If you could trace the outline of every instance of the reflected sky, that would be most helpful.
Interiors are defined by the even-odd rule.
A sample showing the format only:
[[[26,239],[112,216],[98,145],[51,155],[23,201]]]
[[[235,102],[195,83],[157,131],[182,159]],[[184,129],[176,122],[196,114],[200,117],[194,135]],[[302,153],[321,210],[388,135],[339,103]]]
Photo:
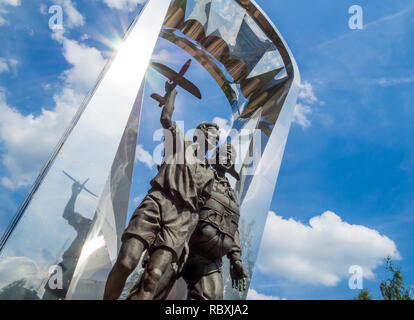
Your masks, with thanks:
[[[157,164],[153,161],[145,161],[147,152],[151,157],[155,150],[162,142],[158,140],[154,141],[154,131],[161,128],[160,121],[161,110],[155,100],[149,97],[153,93],[164,93],[165,78],[152,69],[148,69],[141,120],[141,126],[138,141],[138,145],[142,146],[136,156],[136,161],[134,169],[129,208],[128,218],[150,188],[149,181],[157,174]],[[212,121],[221,122],[220,119],[223,119],[227,126],[231,126],[231,120],[232,110],[226,97],[216,82],[197,61],[193,60],[190,68],[186,74],[186,77],[198,86],[203,96],[203,100],[198,100],[184,90],[178,89],[178,94],[176,100],[176,107],[174,112],[173,119],[177,121],[184,122],[184,132],[191,138],[191,131],[200,123],[206,121]],[[181,67],[191,56],[165,39],[159,38],[153,57],[153,61],[162,61],[170,67],[178,71]]]
[[[62,171],[67,169],[83,179],[90,178],[90,187],[100,196],[110,171],[111,164],[137,93],[150,53],[150,46],[141,46],[152,39],[147,40],[146,28],[141,28],[139,33],[133,29],[128,41],[118,46],[119,52],[91,98],[90,102],[78,122],[76,128],[69,137],[50,170],[48,177],[43,181],[13,235],[2,257],[4,264],[9,257],[25,256],[36,262],[41,273],[46,273],[52,262],[57,261],[76,236],[76,231],[66,223],[62,223],[62,216],[56,212],[62,212],[70,194],[63,190],[70,190],[71,182],[62,180]],[[278,90],[278,99],[270,99],[275,91],[264,92],[272,79],[263,79],[258,76],[267,71],[271,63],[276,70],[283,67],[281,56],[276,51],[276,46],[255,23],[237,4],[220,1],[200,1],[191,8],[192,1],[188,1],[188,18],[198,20],[208,32],[221,37],[228,42],[230,57],[241,59],[251,74],[245,82],[232,84],[238,92],[241,86],[245,98],[251,95],[255,99],[265,95],[265,99],[256,104],[257,111],[280,110],[290,86],[269,89]],[[161,110],[149,96],[153,93],[163,94],[165,80],[151,69],[147,72],[136,156],[129,203],[128,218],[150,188],[149,182],[156,174],[157,164],[151,156],[162,141],[154,139],[154,132],[161,128],[159,120]],[[205,121],[215,121],[228,130],[233,124],[233,111],[221,87],[198,62],[194,61],[186,77],[198,85],[203,96],[201,102],[183,90],[179,90],[173,119],[184,124],[183,131],[187,132]],[[245,180],[249,182],[245,187],[245,210],[242,214],[247,220],[256,222],[257,232],[249,250],[257,251],[267,212],[272,196],[279,167],[293,110],[291,101],[285,112],[283,123],[275,125],[278,137],[273,136],[273,147],[278,150],[276,159],[272,159],[268,150],[255,179]],[[152,58],[176,70],[191,56],[165,39],[159,38]],[[75,210],[89,221],[94,218],[97,202],[91,194],[84,193],[79,196]],[[81,255],[86,257],[102,246],[102,237],[89,238]],[[262,139],[265,143],[260,151],[264,153],[267,141],[271,134],[277,115],[271,119],[260,119],[260,111],[256,125],[260,127],[263,121],[271,122]],[[216,49],[217,39],[213,39],[212,46],[202,43],[213,55],[217,54]],[[229,66],[225,66],[214,60],[225,74]],[[43,252],[46,247],[50,255],[39,257],[39,251]],[[145,22],[148,27],[152,22],[147,14]],[[41,234],[33,236],[29,233],[36,229]],[[262,205],[251,211],[257,201]],[[266,193],[257,194],[263,188]],[[222,63],[224,58],[216,56]]]

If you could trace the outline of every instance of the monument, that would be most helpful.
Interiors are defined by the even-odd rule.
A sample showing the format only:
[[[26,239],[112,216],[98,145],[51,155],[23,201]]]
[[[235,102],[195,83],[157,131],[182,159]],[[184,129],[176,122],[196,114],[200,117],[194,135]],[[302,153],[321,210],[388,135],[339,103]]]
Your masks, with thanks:
[[[209,104],[209,110],[228,111],[232,129],[226,141],[235,147],[237,154],[234,170],[240,177],[239,181],[229,176],[228,180],[239,201],[240,220],[238,230],[243,263],[246,269],[247,283],[239,286],[248,288],[275,186],[294,111],[300,80],[298,68],[286,43],[274,25],[253,0],[149,0],[129,28],[117,53],[107,64],[43,169],[0,241],[0,261],[12,261],[16,269],[16,277],[0,287],[0,293],[14,299],[98,299],[102,299],[107,278],[117,259],[131,201],[131,191],[137,184],[149,186],[149,179],[144,181],[133,180],[138,169],[135,160],[137,146],[146,135],[152,135],[154,128],[159,128],[159,115],[150,125],[141,121],[148,109],[154,110],[154,104],[145,103],[146,74],[156,43],[168,43],[184,56],[180,65],[190,58],[214,80],[218,89],[225,97],[227,105]],[[65,274],[65,284],[56,295],[49,288],[58,285],[59,268],[74,240],[79,251],[73,255],[71,270]],[[245,299],[247,291],[233,291],[229,265],[225,258],[223,269],[224,299]],[[87,222],[88,230],[80,236],[68,221],[67,204],[77,206],[73,211]],[[74,177],[90,178],[86,187],[93,192],[73,192],[73,182],[62,171]],[[200,109],[183,106],[185,110],[181,115],[191,112],[198,122],[211,122]],[[186,291],[178,284],[170,293],[170,297],[186,299]],[[202,103],[210,96],[209,92],[202,92]],[[156,97],[161,106],[164,101],[161,95]],[[164,60],[156,61],[168,66]]]

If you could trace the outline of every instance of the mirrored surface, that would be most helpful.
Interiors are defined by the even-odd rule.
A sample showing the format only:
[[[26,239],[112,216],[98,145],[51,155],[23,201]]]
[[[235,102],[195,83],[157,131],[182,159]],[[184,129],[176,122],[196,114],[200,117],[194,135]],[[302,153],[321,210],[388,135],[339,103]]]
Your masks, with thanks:
[[[192,130],[203,121],[215,121],[222,129],[221,142],[230,141],[237,150],[237,170],[241,175],[240,181],[229,178],[241,201],[241,222],[239,228],[243,253],[242,258],[251,279],[257,254],[274,190],[296,102],[299,74],[292,55],[275,28],[253,1],[245,6],[234,0],[173,0],[169,9],[166,1],[151,0],[131,29],[128,37],[114,61],[108,65],[96,87],[78,114],[45,172],[41,174],[38,186],[33,191],[9,237],[0,257],[7,270],[14,268],[10,281],[1,291],[10,297],[33,299],[101,299],[106,278],[116,258],[120,244],[120,236],[132,213],[142,200],[150,187],[149,182],[156,175],[163,151],[159,109],[150,94],[163,93],[165,78],[149,69],[144,83],[143,79],[151,54],[153,61],[161,62],[178,71],[185,61],[192,57],[193,63],[186,76],[198,86],[203,96],[202,100],[197,100],[187,92],[179,89],[174,117],[181,129],[191,139]],[[240,294],[231,288],[227,264],[224,265],[225,299],[242,299],[247,292]],[[173,288],[170,298],[186,298],[185,286],[181,284]],[[63,276],[62,288],[56,288],[59,271]],[[131,277],[130,284],[140,276],[138,269]],[[147,26],[161,26],[163,20],[165,24],[161,31]],[[143,37],[149,42],[147,46],[142,45]]]
[[[97,208],[104,194],[104,189],[111,174],[116,154],[122,154],[125,149],[120,149],[125,136],[129,136],[129,124],[133,108],[136,104],[139,91],[169,4],[162,0],[156,0],[148,3],[128,30],[124,42],[120,45],[114,58],[107,64],[95,86],[73,120],[70,126],[40,175],[2,240],[4,246],[0,256],[2,279],[9,280],[0,290],[1,294],[10,299],[22,299],[35,292],[35,298],[62,299],[69,288],[72,276],[76,275],[76,268],[85,251],[93,252],[98,243],[85,241],[100,215]],[[137,123],[135,123],[135,140],[137,133]],[[130,185],[126,184],[128,196]],[[132,141],[134,153],[136,143]],[[115,252],[118,245],[115,241]],[[123,176],[129,172],[121,172]],[[121,227],[125,226],[125,218]]]

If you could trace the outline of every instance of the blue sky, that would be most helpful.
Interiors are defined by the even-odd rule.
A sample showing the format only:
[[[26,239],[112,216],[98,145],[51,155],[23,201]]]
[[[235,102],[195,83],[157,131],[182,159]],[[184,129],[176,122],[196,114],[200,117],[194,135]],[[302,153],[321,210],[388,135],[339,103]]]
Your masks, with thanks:
[[[289,45],[298,63],[303,83],[294,123],[291,129],[256,270],[251,287],[258,297],[276,297],[290,299],[350,299],[358,293],[348,288],[348,266],[361,264],[367,274],[363,285],[372,291],[374,298],[379,296],[378,283],[384,277],[382,257],[395,249],[399,251],[397,265],[402,267],[408,284],[414,283],[413,218],[413,192],[414,147],[412,122],[414,118],[414,43],[414,2],[406,0],[380,2],[372,0],[357,1],[339,0],[330,2],[319,0],[257,0],[259,4],[275,24]],[[0,109],[0,233],[4,229],[25,195],[30,185],[77,106],[93,84],[101,68],[139,8],[134,0],[126,1],[101,0],[89,1],[74,0],[36,1],[0,0]],[[48,26],[50,16],[46,11],[55,2],[64,8],[65,33],[63,38],[54,37]],[[152,139],[142,136],[140,140],[142,151],[137,167],[142,166],[148,176],[135,176],[135,181],[147,181],[154,173],[155,167],[144,151],[150,150]],[[349,30],[349,6],[360,3],[364,14],[364,30]],[[132,189],[131,204],[137,203],[148,186]],[[214,114],[207,108],[202,116],[211,121],[214,117],[229,117],[225,110]],[[202,92],[212,89],[215,84],[207,78],[202,82]],[[218,94],[208,105],[224,104],[224,98]],[[147,108],[142,116],[144,120],[153,118],[156,114]],[[165,57],[164,45],[161,41],[157,47],[157,54]],[[188,77],[197,78],[197,65]],[[178,59],[169,63],[176,68],[182,61]],[[193,127],[198,123],[195,115],[189,127]],[[293,260],[289,268],[280,261]],[[281,232],[280,226],[285,226],[289,233]],[[161,85],[154,80],[152,87]]]

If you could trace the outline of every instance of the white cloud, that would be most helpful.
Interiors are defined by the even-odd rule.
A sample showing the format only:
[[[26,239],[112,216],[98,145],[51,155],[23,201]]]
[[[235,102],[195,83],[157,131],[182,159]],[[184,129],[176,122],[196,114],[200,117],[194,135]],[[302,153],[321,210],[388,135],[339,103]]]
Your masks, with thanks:
[[[318,102],[318,100],[314,92],[313,87],[310,83],[306,81],[300,85],[299,98],[301,100],[306,103],[314,103]]]
[[[149,152],[145,150],[141,144],[137,145],[135,160],[141,162],[145,164],[151,169],[154,167],[155,163],[152,156]]]
[[[19,62],[15,59],[10,59],[0,58],[0,73],[5,72],[9,72],[15,68],[18,64]]]
[[[105,3],[111,8],[122,10],[129,10],[131,11],[135,9],[138,4],[142,4],[146,2],[148,0],[104,0]]]
[[[283,300],[279,297],[275,296],[268,296],[261,293],[259,293],[255,290],[250,288],[248,291],[247,300]]]
[[[353,225],[343,221],[333,212],[328,211],[309,220],[309,225],[290,219],[286,220],[272,212],[269,213],[258,261],[258,267],[261,272],[270,276],[279,276],[303,284],[335,286],[343,279],[348,278],[348,270],[351,265],[360,265],[363,269],[366,280],[375,278],[374,270],[383,263],[385,257],[392,256],[396,259],[400,259],[396,244],[389,238],[375,230],[359,225]]]
[[[312,109],[309,106],[298,103],[295,107],[294,111],[294,115],[293,122],[298,123],[302,128],[306,128],[310,127],[311,123],[309,119],[308,120],[308,115],[312,113]]]
[[[170,54],[168,50],[164,49],[161,49],[161,50],[154,52],[154,53],[151,59],[155,61],[170,61],[171,57],[173,57],[174,56]]]
[[[20,62],[15,59],[11,58],[12,59],[8,59],[8,61],[9,65],[13,68],[17,66],[19,63]]]
[[[90,37],[88,34],[83,34],[80,39],[82,41],[88,40]]]
[[[25,279],[30,282],[25,284],[29,287],[37,287],[41,284],[42,274],[37,264],[32,260],[26,257],[10,257],[12,258],[7,258],[0,261],[0,288],[19,280]]]
[[[223,143],[229,134],[232,128],[232,124],[226,119],[218,117],[215,117],[212,122],[218,125],[220,129],[220,141]]]
[[[93,47],[89,47],[74,40],[68,39],[59,33],[55,33],[53,37],[63,45],[63,54],[67,62],[71,64],[72,68],[63,72],[62,76],[68,86],[69,86],[75,90],[85,91],[85,88],[90,89],[95,81],[105,62],[105,60],[100,51]]]
[[[64,23],[67,27],[71,28],[81,26],[85,23],[83,15],[77,10],[76,5],[70,0],[54,0],[55,3],[63,7],[64,19]]]
[[[276,51],[270,51],[265,53],[265,54],[261,59],[260,61],[254,68],[248,76],[248,78],[263,74],[284,66],[283,60],[279,52],[280,51],[274,50]],[[286,72],[285,70],[282,70],[281,73]],[[280,76],[280,73],[277,75]]]
[[[16,189],[31,184],[42,165],[63,133],[73,116],[82,101],[83,95],[78,94],[70,88],[66,88],[54,97],[56,105],[53,110],[42,109],[40,115],[36,116],[32,114],[24,115],[14,108],[7,105],[3,92],[0,96],[0,112],[2,116],[0,119],[0,136],[6,151],[2,156],[2,163],[8,169],[10,176],[1,178],[2,185],[10,189]]]
[[[30,185],[38,173],[42,165],[50,154],[79,107],[87,91],[92,87],[104,65],[105,60],[97,49],[80,44],[73,40],[68,39],[61,35],[54,37],[63,44],[63,55],[72,66],[71,68],[62,73],[63,87],[54,95],[55,107],[51,110],[42,109],[39,115],[30,114],[26,115],[21,114],[17,109],[7,104],[4,90],[0,90],[0,138],[5,150],[1,158],[3,165],[9,170],[9,176],[1,177],[0,182],[9,189],[15,189]]]
[[[21,1],[19,0],[0,0],[0,5],[6,5],[15,6],[19,6],[21,5]]]
[[[9,12],[3,7],[10,6],[16,7],[21,5],[21,1],[19,0],[0,0],[0,14],[6,14]],[[8,24],[8,22],[4,17],[0,15],[0,26]]]
[[[310,105],[314,104],[318,102],[318,100],[314,92],[313,87],[310,82],[305,82],[300,85],[299,89],[298,102],[295,107],[294,114],[293,122],[298,124],[304,129],[305,129],[311,126],[311,121],[309,120],[309,116],[312,112],[312,109]]]
[[[388,15],[378,19],[365,25],[364,26],[364,30],[372,29],[377,28],[385,23],[390,23],[391,20],[397,19],[409,13],[414,9],[414,5],[412,5],[400,11],[393,14]],[[353,36],[356,34],[354,30],[349,32],[345,33],[334,39],[330,40],[328,40],[320,44],[315,47],[317,49],[327,46],[333,47],[333,44],[339,41],[341,41]]]
[[[48,14],[47,13],[47,7],[46,5],[42,3],[41,5],[40,3],[40,13],[44,15]]]
[[[9,67],[6,61],[2,58],[0,58],[0,73],[5,72],[9,72]]]
[[[384,78],[379,79],[375,81],[375,82],[384,87],[394,86],[396,85],[413,83],[414,81],[414,76],[410,77],[403,77],[390,79]]]
[[[133,201],[134,205],[137,205],[142,202],[142,201],[146,195],[147,194],[140,194],[134,198]]]

